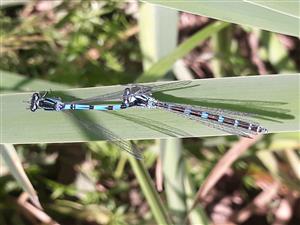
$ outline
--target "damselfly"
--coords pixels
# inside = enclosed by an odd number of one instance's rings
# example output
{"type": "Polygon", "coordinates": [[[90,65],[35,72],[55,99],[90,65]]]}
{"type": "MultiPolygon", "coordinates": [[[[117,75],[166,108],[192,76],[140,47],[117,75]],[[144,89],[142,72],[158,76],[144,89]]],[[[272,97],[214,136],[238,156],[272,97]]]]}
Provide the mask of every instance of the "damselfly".
{"type": "MultiPolygon", "coordinates": [[[[112,105],[101,105],[83,104],[71,102],[72,103],[64,103],[61,98],[57,97],[47,97],[48,91],[43,94],[37,92],[32,95],[30,103],[30,107],[29,109],[33,112],[34,112],[38,109],[43,109],[47,111],[56,111],[77,110],[94,110],[98,111],[117,110],[124,109],[128,107],[130,106],[123,103],[125,102],[129,102],[125,100],[120,104],[112,105]]],[[[128,95],[123,95],[126,96],[128,95]]]]}
{"type": "MultiPolygon", "coordinates": [[[[120,91],[103,95],[75,101],[69,102],[63,102],[61,98],[57,97],[47,97],[48,91],[43,94],[37,92],[32,94],[31,100],[29,102],[30,106],[29,109],[33,112],[39,109],[43,109],[47,111],[62,111],[69,114],[73,110],[92,110],[101,111],[116,110],[127,109],[125,108],[136,106],[135,96],[146,94],[151,95],[152,92],[156,91],[177,89],[185,86],[191,82],[189,81],[178,82],[165,84],[145,86],[140,85],[138,86],[132,85],[128,86],[131,88],[126,88],[120,91]],[[119,104],[109,105],[88,104],[84,104],[89,102],[104,101],[113,101],[116,100],[123,101],[119,104]]],[[[133,145],[122,139],[108,129],[104,127],[99,124],[95,124],[90,121],[88,121],[79,116],[75,114],[70,114],[76,117],[77,121],[85,128],[92,132],[96,132],[100,130],[102,134],[104,134],[105,138],[112,142],[118,146],[122,149],[139,159],[142,159],[142,156],[139,150],[133,145]]]]}
{"type": "Polygon", "coordinates": [[[111,101],[115,101],[113,100],[119,101],[129,96],[142,94],[151,95],[155,92],[166,91],[179,90],[177,89],[185,88],[192,82],[190,81],[176,81],[178,82],[174,82],[163,84],[159,84],[141,85],[137,85],[131,84],[126,86],[125,91],[124,91],[124,87],[122,90],[110,93],[92,97],[74,101],[70,103],[87,103],[92,102],[111,101]],[[129,90],[128,92],[124,92],[127,90],[129,90]]]}
{"type": "Polygon", "coordinates": [[[165,102],[160,101],[152,97],[151,88],[145,88],[145,86],[135,86],[131,88],[126,88],[124,93],[127,93],[127,95],[123,97],[124,103],[130,107],[140,107],[152,109],[161,109],[176,113],[184,116],[190,119],[197,120],[210,127],[212,127],[229,133],[246,137],[251,137],[250,135],[264,134],[268,132],[266,128],[262,127],[259,123],[247,120],[245,117],[251,116],[250,114],[246,113],[239,112],[221,109],[180,104],[165,102]]]}
{"type": "MultiPolygon", "coordinates": [[[[118,105],[90,105],[71,103],[64,103],[61,98],[55,97],[47,97],[48,91],[43,94],[37,92],[32,94],[31,100],[29,101],[30,105],[29,109],[33,112],[39,109],[43,109],[47,111],[63,111],[70,114],[70,110],[95,110],[99,111],[116,110],[124,109],[128,107],[126,104],[122,103],[118,105]]],[[[142,155],[138,148],[126,141],[116,135],[106,128],[99,124],[95,124],[90,121],[85,120],[77,115],[76,114],[72,114],[77,120],[81,126],[92,132],[97,132],[101,131],[101,132],[105,137],[107,139],[111,142],[115,144],[121,149],[129,153],[138,159],[142,159],[142,155]]]]}

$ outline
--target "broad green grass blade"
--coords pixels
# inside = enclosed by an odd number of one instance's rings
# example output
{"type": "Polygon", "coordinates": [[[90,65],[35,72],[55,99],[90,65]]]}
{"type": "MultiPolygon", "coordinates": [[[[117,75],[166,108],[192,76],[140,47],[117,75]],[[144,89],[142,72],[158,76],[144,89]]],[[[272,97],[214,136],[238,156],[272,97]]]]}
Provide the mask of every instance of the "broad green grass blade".
{"type": "Polygon", "coordinates": [[[37,195],[35,190],[32,185],[25,172],[20,161],[16,151],[13,145],[4,144],[0,144],[0,156],[4,161],[9,169],[10,172],[25,192],[27,192],[30,198],[34,204],[40,208],[41,208],[41,206],[37,195]]]}
{"type": "Polygon", "coordinates": [[[180,11],[184,11],[221,20],[242,25],[246,25],[255,27],[270,31],[276,32],[298,37],[299,35],[300,14],[299,5],[299,1],[269,1],[247,0],[234,0],[230,1],[226,0],[215,1],[199,0],[192,0],[186,1],[178,0],[172,1],[150,0],[145,0],[146,2],[153,3],[173,8],[180,11]]]}
{"type": "Polygon", "coordinates": [[[202,42],[213,35],[229,25],[228,23],[218,22],[216,22],[209,25],[203,29],[199,31],[179,45],[177,48],[154,64],[146,71],[142,74],[142,75],[138,80],[139,82],[143,82],[156,81],[168,72],[176,61],[177,60],[183,57],[202,42]]]}
{"type": "Polygon", "coordinates": [[[5,71],[0,70],[0,93],[17,92],[29,91],[46,90],[61,90],[66,89],[69,87],[66,85],[64,85],[47,81],[27,77],[18,75],[16,74],[5,71]]]}
{"type": "Polygon", "coordinates": [[[299,19],[300,12],[300,5],[299,1],[296,0],[292,1],[279,1],[271,0],[267,1],[255,0],[250,0],[246,1],[252,4],[256,4],[256,5],[264,8],[270,10],[277,12],[281,14],[284,14],[288,16],[294,17],[299,19]]]}
{"type": "Polygon", "coordinates": [[[145,71],[161,58],[165,56],[171,52],[175,48],[177,44],[177,30],[178,12],[167,8],[150,4],[141,4],[140,11],[139,22],[140,34],[140,42],[141,48],[143,55],[143,67],[145,71]]]}
{"type": "MultiPolygon", "coordinates": [[[[252,120],[258,121],[272,133],[292,131],[299,131],[299,85],[300,75],[287,75],[274,75],[212,79],[194,80],[184,87],[164,92],[159,92],[153,95],[160,100],[188,104],[222,108],[245,112],[254,113],[258,116],[252,120]]],[[[1,143],[27,143],[76,142],[92,140],[99,140],[103,138],[90,134],[86,134],[73,119],[61,112],[39,111],[33,113],[26,110],[27,104],[22,102],[31,98],[31,93],[21,93],[17,94],[1,94],[1,143]]],[[[177,115],[173,113],[154,109],[150,110],[131,108],[113,114],[108,112],[86,112],[93,121],[100,124],[125,139],[148,139],[173,137],[212,136],[224,135],[225,133],[177,115]],[[174,132],[178,129],[182,132],[174,132]]],[[[75,96],[79,98],[84,98],[112,92],[119,90],[123,90],[123,86],[112,86],[108,87],[84,88],[64,91],[64,96],[75,96]]],[[[67,100],[72,100],[69,98],[63,97],[67,100]]]]}

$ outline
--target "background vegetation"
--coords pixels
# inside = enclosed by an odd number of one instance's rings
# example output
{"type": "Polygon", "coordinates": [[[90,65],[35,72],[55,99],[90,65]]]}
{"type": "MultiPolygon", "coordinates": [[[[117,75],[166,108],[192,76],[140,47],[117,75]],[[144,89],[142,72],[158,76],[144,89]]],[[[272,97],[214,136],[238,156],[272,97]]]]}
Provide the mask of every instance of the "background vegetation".
{"type": "MultiPolygon", "coordinates": [[[[298,133],[267,134],[250,140],[233,136],[219,137],[137,141],[138,148],[143,149],[145,160],[142,164],[122,153],[113,145],[103,142],[74,143],[40,144],[1,145],[0,196],[0,224],[141,224],[185,223],[196,224],[223,223],[250,224],[298,224],[300,220],[299,179],[299,151],[300,145],[298,133]],[[20,158],[29,180],[18,166],[18,158],[20,158]],[[13,153],[16,148],[18,156],[13,153]],[[39,202],[43,208],[39,210],[39,202]]],[[[85,87],[132,83],[139,81],[149,81],[211,78],[260,74],[280,74],[297,73],[300,69],[300,39],[283,34],[295,35],[292,22],[280,30],[280,23],[265,24],[264,19],[259,20],[264,28],[283,33],[279,34],[254,28],[223,22],[217,22],[209,18],[152,6],[147,3],[139,3],[135,1],[41,1],[3,1],[0,11],[1,33],[1,56],[0,60],[1,78],[0,89],[2,93],[74,87],[85,87]],[[181,45],[176,49],[177,40],[181,45]]],[[[244,24],[245,16],[228,22],[244,24]]],[[[293,17],[296,12],[287,6],[287,13],[293,17]]],[[[215,18],[224,19],[218,8],[215,18]]],[[[297,105],[297,96],[282,95],[294,99],[297,105]]],[[[261,12],[255,16],[269,16],[261,12]]],[[[1,103],[1,113],[6,105],[1,103]]],[[[182,5],[178,4],[175,8],[181,9],[182,5]]],[[[39,132],[43,131],[42,123],[39,132]]]]}

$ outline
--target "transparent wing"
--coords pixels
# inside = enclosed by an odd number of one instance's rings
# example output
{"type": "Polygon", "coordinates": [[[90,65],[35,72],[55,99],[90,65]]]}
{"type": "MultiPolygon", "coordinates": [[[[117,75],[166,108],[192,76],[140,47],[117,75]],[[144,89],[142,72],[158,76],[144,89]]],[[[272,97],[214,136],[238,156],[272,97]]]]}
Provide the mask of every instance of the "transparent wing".
{"type": "Polygon", "coordinates": [[[140,85],[132,85],[132,87],[133,93],[138,94],[149,94],[161,91],[165,91],[177,89],[182,88],[190,84],[192,82],[190,81],[178,81],[176,82],[167,83],[163,84],[158,84],[140,85]]]}
{"type": "MultiPolygon", "coordinates": [[[[108,112],[110,113],[130,121],[137,124],[140,124],[153,130],[170,136],[175,137],[187,136],[191,136],[191,134],[180,129],[176,127],[170,126],[162,121],[159,122],[148,117],[144,117],[136,114],[132,115],[128,114],[125,116],[120,113],[121,112],[113,111],[108,112]]],[[[138,106],[132,106],[132,108],[137,108],[140,110],[148,110],[150,109],[144,108],[142,108],[138,106]]]]}
{"type": "Polygon", "coordinates": [[[180,82],[175,82],[163,84],[159,84],[141,85],[130,84],[125,86],[123,90],[93,97],[80,100],[71,102],[69,103],[84,103],[95,102],[100,101],[98,102],[105,101],[118,101],[122,100],[124,91],[124,89],[128,87],[132,90],[132,94],[150,94],[159,91],[166,90],[170,90],[183,87],[191,83],[191,81],[178,81],[180,82]]]}
{"type": "Polygon", "coordinates": [[[164,91],[171,90],[175,89],[182,88],[190,84],[193,81],[176,81],[178,82],[173,82],[164,84],[154,85],[156,84],[152,85],[149,85],[149,88],[150,86],[152,92],[164,91]]]}
{"type": "Polygon", "coordinates": [[[232,134],[249,138],[251,138],[250,134],[251,135],[255,135],[257,134],[253,131],[244,129],[237,127],[231,126],[227,124],[223,123],[220,123],[216,121],[213,121],[199,117],[189,117],[189,119],[191,119],[196,120],[209,127],[214,128],[219,130],[224,131],[230,134],[232,134]]]}
{"type": "Polygon", "coordinates": [[[70,102],[70,104],[77,103],[85,103],[106,101],[120,101],[122,98],[124,91],[125,90],[121,90],[121,91],[114,92],[97,96],[92,97],[70,102]]]}
{"type": "MultiPolygon", "coordinates": [[[[231,125],[226,124],[196,116],[190,115],[185,114],[180,112],[175,112],[168,109],[162,108],[160,108],[160,109],[174,113],[175,113],[186,118],[198,121],[207,126],[210,127],[227,132],[228,133],[245,137],[250,138],[252,137],[249,135],[256,135],[257,133],[251,130],[244,129],[239,127],[235,127],[231,125]]],[[[259,126],[260,125],[256,122],[250,121],[240,116],[245,114],[237,112],[219,109],[214,109],[206,107],[189,107],[189,109],[194,109],[207,112],[207,113],[211,114],[215,114],[225,116],[234,119],[239,119],[245,122],[247,122],[257,126],[259,126]],[[236,115],[239,115],[239,117],[236,117],[236,115]]],[[[169,103],[173,106],[175,104],[169,103]]],[[[183,105],[179,105],[177,106],[181,106],[183,105]]]]}
{"type": "Polygon", "coordinates": [[[189,119],[197,121],[209,127],[223,131],[227,132],[227,133],[245,137],[250,138],[251,138],[250,134],[254,135],[253,134],[255,135],[256,133],[252,131],[239,128],[230,126],[231,125],[223,124],[222,124],[218,122],[205,119],[201,117],[191,116],[186,115],[183,113],[176,112],[168,110],[169,109],[159,108],[162,110],[171,112],[189,119]]]}
{"type": "Polygon", "coordinates": [[[76,113],[68,112],[64,112],[74,117],[79,122],[82,127],[95,134],[100,133],[110,142],[114,144],[120,148],[122,150],[132,155],[136,158],[140,160],[144,159],[143,158],[142,154],[138,148],[134,145],[130,144],[130,142],[122,139],[109,130],[103,126],[99,124],[91,123],[93,122],[80,118],[76,113]]]}

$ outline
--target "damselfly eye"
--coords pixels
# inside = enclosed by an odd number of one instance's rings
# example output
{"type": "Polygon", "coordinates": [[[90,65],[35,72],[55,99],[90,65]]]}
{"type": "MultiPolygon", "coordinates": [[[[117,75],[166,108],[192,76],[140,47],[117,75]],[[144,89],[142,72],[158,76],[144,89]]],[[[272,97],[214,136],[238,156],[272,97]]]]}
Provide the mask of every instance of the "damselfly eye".
{"type": "Polygon", "coordinates": [[[31,111],[34,112],[38,109],[37,108],[36,104],[32,104],[30,108],[31,111]]]}
{"type": "Polygon", "coordinates": [[[38,93],[34,93],[32,97],[33,102],[34,101],[36,101],[40,98],[39,97],[38,93]]]}
{"type": "Polygon", "coordinates": [[[124,90],[124,92],[123,96],[126,96],[130,94],[130,90],[131,89],[127,88],[124,90]]]}
{"type": "Polygon", "coordinates": [[[39,99],[40,101],[40,97],[39,93],[34,93],[32,96],[30,104],[30,110],[33,112],[37,110],[38,106],[38,104],[37,106],[39,99]]]}

